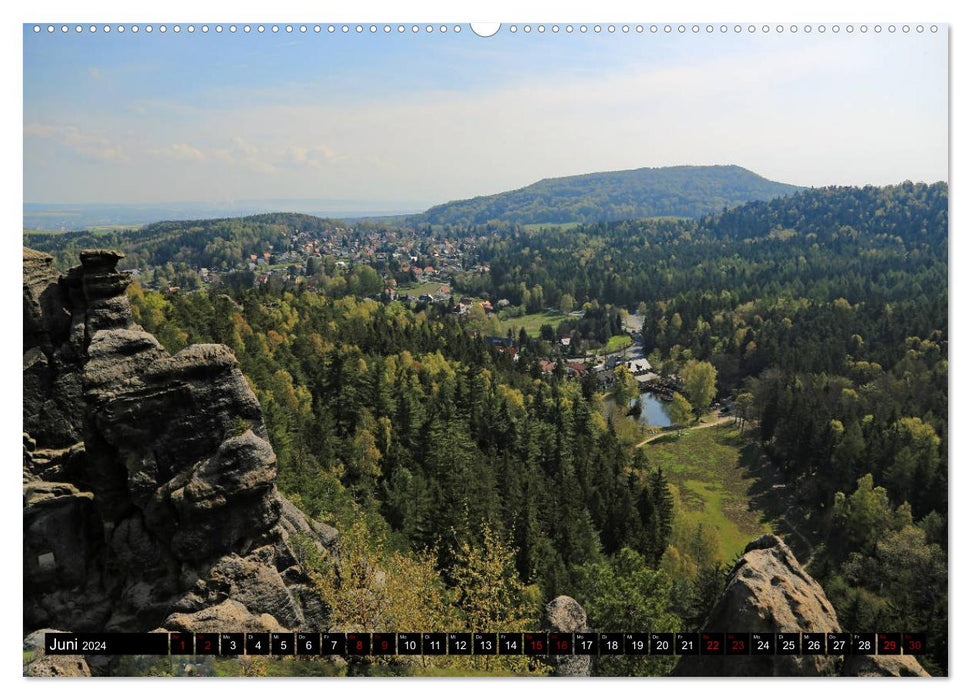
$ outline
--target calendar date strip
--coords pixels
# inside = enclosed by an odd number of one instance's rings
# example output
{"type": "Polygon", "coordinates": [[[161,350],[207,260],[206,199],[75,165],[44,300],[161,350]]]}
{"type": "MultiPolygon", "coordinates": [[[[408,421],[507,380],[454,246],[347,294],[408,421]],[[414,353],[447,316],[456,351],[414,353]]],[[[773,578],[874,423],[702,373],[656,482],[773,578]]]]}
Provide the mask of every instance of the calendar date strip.
{"type": "Polygon", "coordinates": [[[278,656],[478,656],[515,655],[522,656],[705,655],[720,656],[743,655],[919,655],[927,652],[927,633],[834,633],[812,632],[793,633],[641,632],[583,632],[569,633],[547,632],[371,632],[233,632],[83,633],[53,632],[45,634],[45,652],[49,655],[207,655],[230,656],[255,655],[278,656]]]}

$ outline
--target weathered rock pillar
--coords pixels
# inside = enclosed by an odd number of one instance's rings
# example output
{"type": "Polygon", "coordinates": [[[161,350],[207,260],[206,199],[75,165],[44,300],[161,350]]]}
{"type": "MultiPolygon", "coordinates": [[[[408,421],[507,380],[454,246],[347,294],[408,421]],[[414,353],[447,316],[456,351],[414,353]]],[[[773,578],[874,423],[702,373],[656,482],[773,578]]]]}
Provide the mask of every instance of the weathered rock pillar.
{"type": "MultiPolygon", "coordinates": [[[[589,631],[586,612],[576,600],[568,596],[562,595],[547,603],[545,624],[551,632],[571,633],[589,631]]],[[[576,677],[589,676],[591,672],[591,665],[592,657],[579,655],[551,655],[550,659],[554,666],[553,676],[576,677]]]]}

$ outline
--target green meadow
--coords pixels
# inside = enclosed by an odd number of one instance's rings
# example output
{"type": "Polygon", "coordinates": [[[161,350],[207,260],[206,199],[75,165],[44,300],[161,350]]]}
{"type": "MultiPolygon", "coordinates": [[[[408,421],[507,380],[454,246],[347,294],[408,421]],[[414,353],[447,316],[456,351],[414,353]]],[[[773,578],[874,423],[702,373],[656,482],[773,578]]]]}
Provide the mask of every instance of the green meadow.
{"type": "Polygon", "coordinates": [[[568,316],[559,312],[545,311],[513,318],[500,319],[500,326],[502,334],[506,333],[509,328],[513,329],[514,334],[518,334],[519,328],[525,328],[528,335],[532,337],[538,337],[540,334],[540,328],[545,324],[551,325],[555,330],[559,323],[568,316]]]}
{"type": "Polygon", "coordinates": [[[749,460],[754,459],[754,451],[738,436],[738,430],[729,423],[715,427],[686,431],[680,436],[672,433],[642,446],[651,467],[661,466],[669,480],[679,490],[687,528],[693,529],[703,522],[715,527],[718,534],[720,556],[724,562],[733,562],[749,542],[772,529],[763,519],[763,514],[750,506],[750,492],[754,479],[746,475],[749,460]]]}

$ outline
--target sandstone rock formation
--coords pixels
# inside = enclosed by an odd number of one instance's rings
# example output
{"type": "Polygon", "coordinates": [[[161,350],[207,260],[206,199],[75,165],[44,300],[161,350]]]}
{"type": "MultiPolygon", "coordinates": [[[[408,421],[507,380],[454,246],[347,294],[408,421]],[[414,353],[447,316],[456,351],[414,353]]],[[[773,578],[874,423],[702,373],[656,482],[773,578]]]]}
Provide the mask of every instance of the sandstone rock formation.
{"type": "Polygon", "coordinates": [[[59,276],[49,256],[24,249],[24,632],[50,627],[80,631],[145,631],[161,627],[183,629],[326,629],[327,611],[299,564],[297,551],[310,545],[326,555],[332,551],[338,534],[332,528],[310,520],[276,491],[276,457],[268,441],[259,404],[227,347],[197,344],[171,356],[153,336],[134,323],[126,294],[129,276],[115,269],[121,254],[111,251],[84,251],[79,266],[59,276]]]}
{"type": "Polygon", "coordinates": [[[862,677],[928,677],[929,675],[912,655],[902,655],[900,656],[855,656],[847,657],[841,670],[841,676],[862,677]]]}
{"type": "MultiPolygon", "coordinates": [[[[572,597],[561,595],[547,604],[545,614],[545,625],[550,632],[557,632],[570,633],[588,631],[586,613],[582,606],[572,597]]],[[[580,655],[551,655],[550,659],[554,666],[553,675],[570,677],[589,676],[591,672],[592,657],[580,655]]]]}
{"type": "MultiPolygon", "coordinates": [[[[801,566],[786,544],[775,535],[764,535],[747,546],[743,555],[731,572],[727,586],[705,622],[703,630],[713,632],[841,632],[835,611],[820,586],[801,566]]],[[[866,657],[841,657],[816,655],[770,656],[682,656],[672,674],[679,676],[821,676],[850,675],[927,675],[913,657],[870,656],[866,657]]]]}
{"type": "Polygon", "coordinates": [[[24,676],[59,677],[86,677],[92,675],[85,657],[78,655],[68,655],[46,656],[44,652],[44,639],[46,634],[61,631],[52,629],[44,629],[35,631],[23,639],[24,663],[24,676]]]}

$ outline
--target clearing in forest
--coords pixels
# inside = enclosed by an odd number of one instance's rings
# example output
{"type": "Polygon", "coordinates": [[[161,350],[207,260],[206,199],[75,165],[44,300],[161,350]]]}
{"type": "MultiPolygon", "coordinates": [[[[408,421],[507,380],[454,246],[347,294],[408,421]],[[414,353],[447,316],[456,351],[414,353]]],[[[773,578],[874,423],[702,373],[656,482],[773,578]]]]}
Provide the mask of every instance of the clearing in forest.
{"type": "Polygon", "coordinates": [[[528,335],[532,337],[539,337],[541,327],[548,323],[555,331],[560,322],[570,316],[562,313],[550,311],[544,311],[516,317],[501,319],[500,326],[502,334],[505,335],[508,329],[512,328],[515,336],[521,328],[525,328],[528,335]]]}
{"type": "Polygon", "coordinates": [[[694,529],[701,521],[717,529],[720,555],[723,562],[733,562],[749,542],[764,533],[773,531],[761,512],[751,505],[755,479],[751,476],[757,450],[741,437],[734,425],[724,424],[706,429],[685,431],[681,436],[671,433],[643,445],[651,469],[660,466],[671,483],[678,487],[688,528],[694,529]]]}

